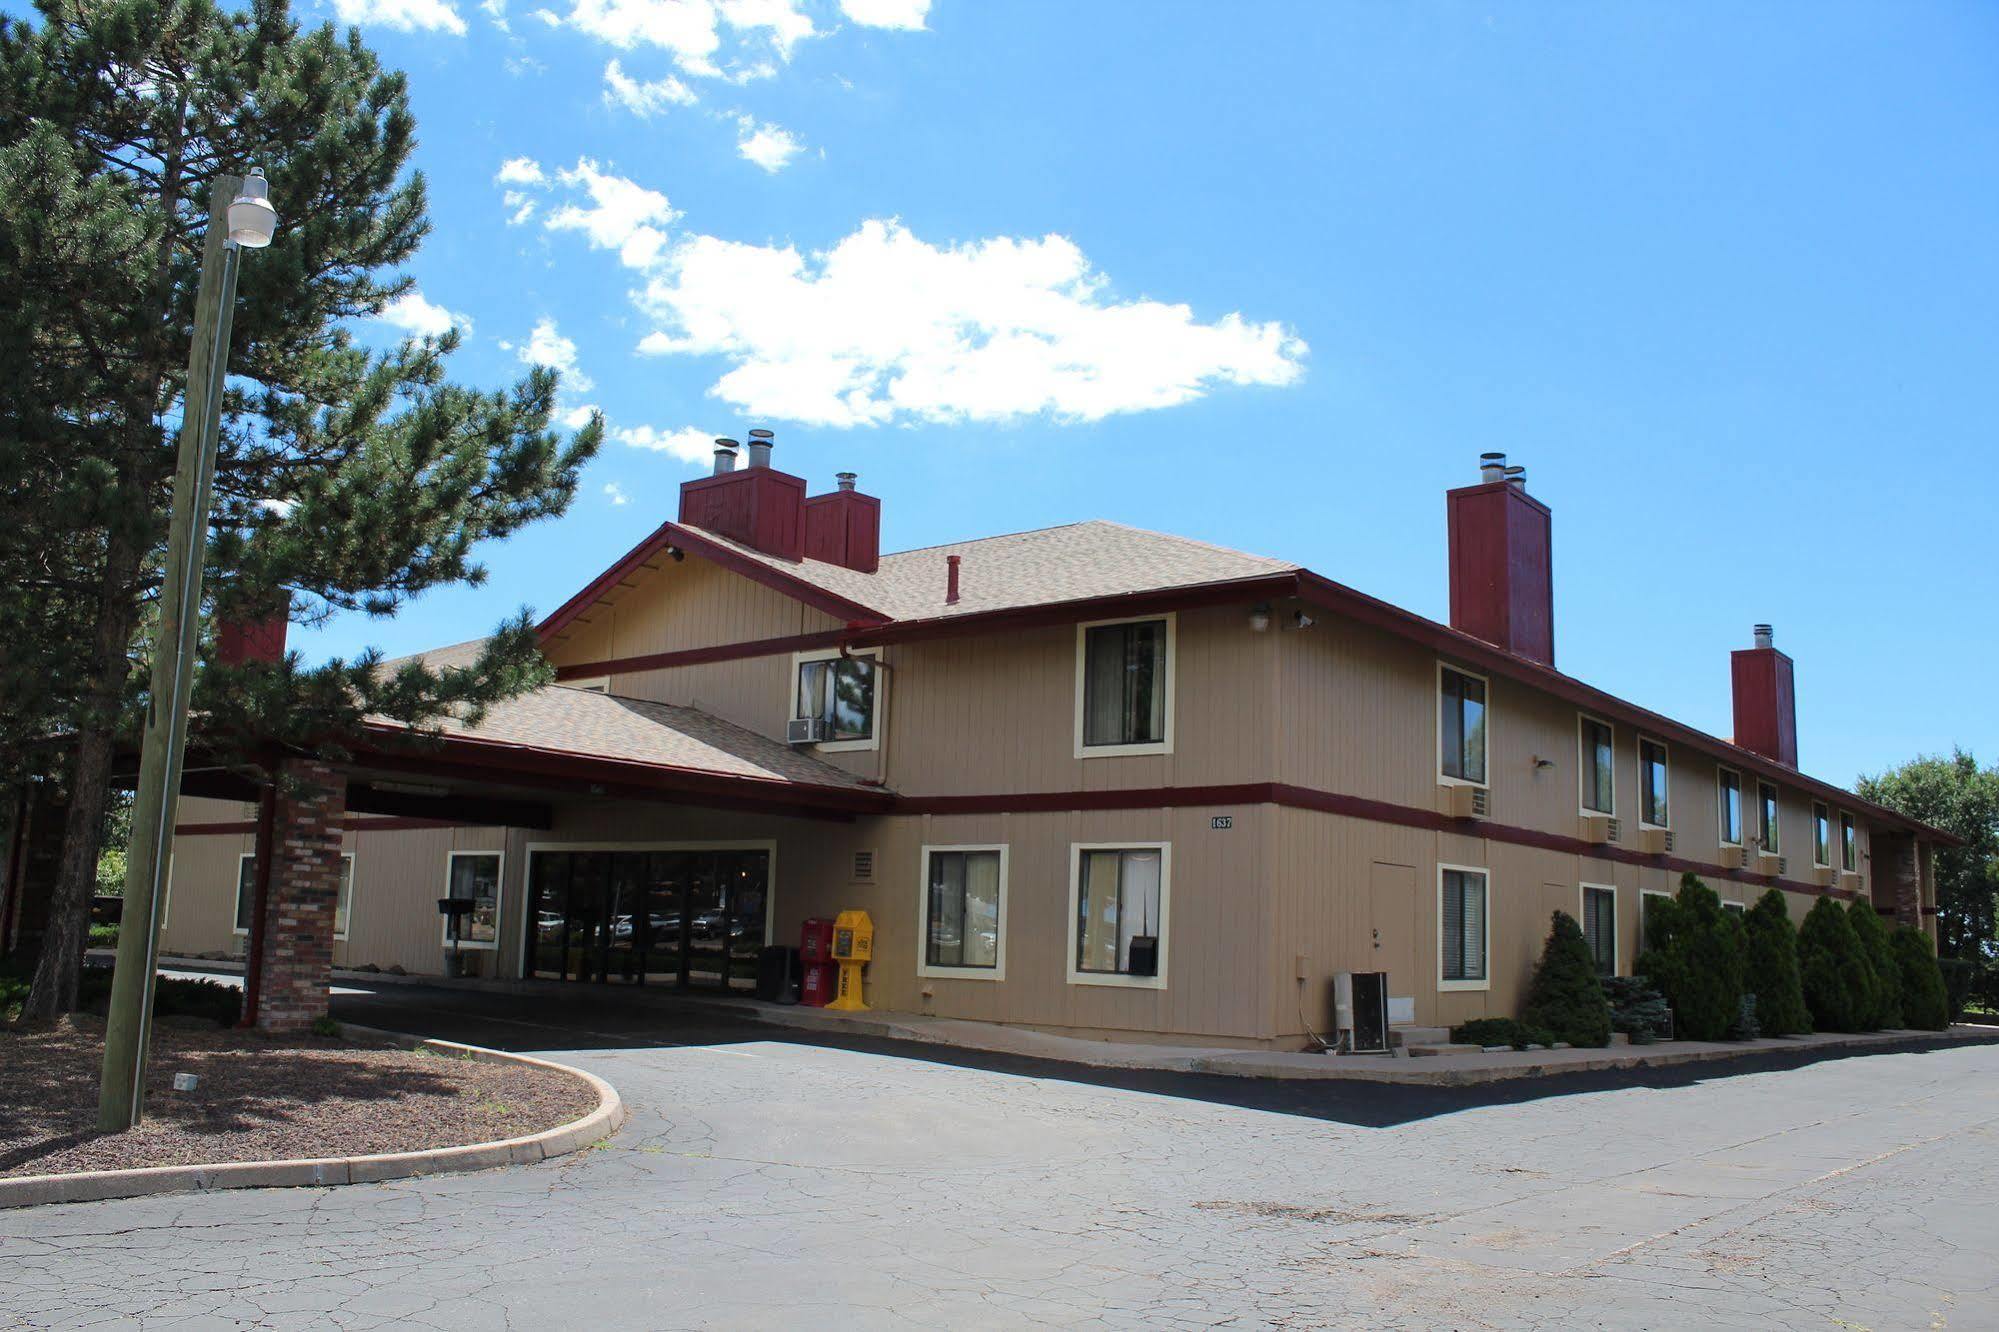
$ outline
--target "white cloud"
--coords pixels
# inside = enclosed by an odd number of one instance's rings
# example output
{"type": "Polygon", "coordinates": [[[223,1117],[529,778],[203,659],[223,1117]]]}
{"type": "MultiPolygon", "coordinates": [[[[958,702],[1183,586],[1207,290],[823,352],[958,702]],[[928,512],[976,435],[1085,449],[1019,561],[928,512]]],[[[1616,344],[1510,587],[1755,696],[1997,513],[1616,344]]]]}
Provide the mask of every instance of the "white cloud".
{"type": "Polygon", "coordinates": [[[602,170],[594,160],[580,157],[575,167],[557,171],[559,183],[588,195],[587,202],[568,202],[550,211],[543,224],[550,230],[574,230],[584,232],[593,247],[619,250],[621,262],[632,268],[645,268],[658,258],[668,242],[663,228],[680,216],[664,195],[602,170]]]}
{"type": "Polygon", "coordinates": [[[675,431],[660,431],[649,425],[613,428],[610,433],[617,441],[631,447],[664,453],[686,462],[705,463],[711,460],[715,450],[715,434],[692,426],[675,431]]]}
{"type": "Polygon", "coordinates": [[[782,169],[803,149],[803,144],[791,133],[775,125],[758,123],[749,115],[738,116],[738,151],[740,156],[772,174],[782,169]]]}
{"type": "MultiPolygon", "coordinates": [[[[594,381],[580,370],[576,342],[560,334],[553,319],[543,318],[534,327],[526,344],[518,348],[517,355],[524,364],[546,366],[561,372],[563,391],[587,392],[594,387],[594,381]]],[[[567,424],[577,411],[583,411],[586,421],[588,408],[571,409],[564,419],[567,424]]]]}
{"type": "Polygon", "coordinates": [[[481,0],[480,7],[495,27],[504,32],[511,31],[506,15],[506,0],[481,0]]]}
{"type": "Polygon", "coordinates": [[[449,0],[332,0],[335,13],[341,22],[351,24],[372,24],[404,31],[431,30],[463,35],[467,27],[449,0]]]}
{"type": "Polygon", "coordinates": [[[621,105],[642,117],[650,117],[672,106],[686,106],[694,104],[698,99],[697,94],[679,79],[669,75],[656,81],[643,82],[626,75],[617,59],[612,59],[604,71],[604,99],[608,104],[621,105]]]}
{"type": "Polygon", "coordinates": [[[504,161],[495,176],[497,182],[507,184],[540,185],[546,183],[547,177],[540,163],[534,159],[523,156],[508,159],[504,161]]]}
{"type": "Polygon", "coordinates": [[[851,22],[864,26],[904,30],[923,30],[932,0],[841,0],[841,11],[851,22]]]}
{"type": "Polygon", "coordinates": [[[470,317],[429,301],[420,291],[413,289],[386,307],[378,317],[391,326],[422,336],[439,337],[455,326],[470,331],[472,324],[470,317]]]}
{"type": "Polygon", "coordinates": [[[717,61],[723,57],[725,32],[734,47],[729,54],[740,72],[745,54],[753,58],[748,68],[755,70],[754,54],[766,49],[787,61],[797,43],[816,34],[815,25],[796,0],[576,0],[566,20],[569,25],[623,50],[645,45],[666,49],[683,72],[703,77],[729,77],[730,71],[717,61]]]}
{"type": "Polygon", "coordinates": [[[588,423],[600,410],[597,405],[586,403],[558,410],[558,421],[568,429],[579,429],[588,423]]]}
{"type": "Polygon", "coordinates": [[[603,488],[603,493],[614,507],[626,506],[629,502],[629,497],[618,482],[613,481],[605,484],[603,488]]]}

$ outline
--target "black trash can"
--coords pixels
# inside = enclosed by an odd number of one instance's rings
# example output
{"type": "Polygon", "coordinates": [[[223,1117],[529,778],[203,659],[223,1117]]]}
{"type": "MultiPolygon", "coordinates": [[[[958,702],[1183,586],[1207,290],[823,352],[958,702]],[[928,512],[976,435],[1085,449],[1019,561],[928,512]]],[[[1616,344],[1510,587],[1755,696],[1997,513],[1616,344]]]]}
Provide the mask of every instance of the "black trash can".
{"type": "Polygon", "coordinates": [[[771,945],[759,950],[755,995],[758,999],[786,1004],[798,1003],[799,951],[795,946],[771,945]]]}

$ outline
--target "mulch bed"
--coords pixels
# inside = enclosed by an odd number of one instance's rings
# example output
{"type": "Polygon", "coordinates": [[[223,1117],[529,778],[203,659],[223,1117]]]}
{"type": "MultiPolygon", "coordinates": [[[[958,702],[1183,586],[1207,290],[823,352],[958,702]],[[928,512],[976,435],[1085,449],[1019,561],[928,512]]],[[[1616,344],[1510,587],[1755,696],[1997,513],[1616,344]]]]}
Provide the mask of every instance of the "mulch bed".
{"type": "Polygon", "coordinates": [[[457,1146],[535,1133],[573,1121],[597,1108],[596,1092],[583,1080],[562,1072],[319,1037],[274,1039],[183,1018],[164,1018],[155,1030],[144,1121],[126,1134],[104,1135],[95,1130],[103,1041],[103,1020],[78,1014],[52,1026],[0,1028],[0,1177],[168,1165],[348,1156],[457,1146]],[[197,1091],[173,1091],[174,1073],[197,1074],[197,1091]]]}

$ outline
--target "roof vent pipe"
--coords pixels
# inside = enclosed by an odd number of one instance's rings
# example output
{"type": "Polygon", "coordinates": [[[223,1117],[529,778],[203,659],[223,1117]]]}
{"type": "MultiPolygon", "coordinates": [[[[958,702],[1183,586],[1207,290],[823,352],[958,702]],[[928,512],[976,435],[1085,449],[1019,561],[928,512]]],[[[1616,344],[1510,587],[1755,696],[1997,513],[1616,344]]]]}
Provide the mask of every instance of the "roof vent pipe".
{"type": "Polygon", "coordinates": [[[1768,649],[1773,647],[1773,629],[1771,625],[1766,623],[1760,623],[1753,626],[1753,637],[1755,649],[1768,649]]]}
{"type": "Polygon", "coordinates": [[[753,469],[770,467],[770,456],[773,445],[773,432],[768,429],[758,428],[749,431],[748,466],[753,469]]]}
{"type": "Polygon", "coordinates": [[[1479,464],[1481,483],[1495,483],[1504,479],[1506,467],[1505,463],[1506,455],[1502,452],[1485,452],[1480,455],[1479,464]]]}
{"type": "Polygon", "coordinates": [[[956,604],[960,598],[959,584],[961,557],[955,554],[946,556],[947,570],[947,591],[946,600],[947,604],[956,604]]]}
{"type": "Polygon", "coordinates": [[[854,491],[856,487],[857,474],[850,471],[836,473],[837,488],[841,491],[854,491]]]}
{"type": "Polygon", "coordinates": [[[715,441],[716,446],[714,456],[713,475],[721,475],[734,471],[737,458],[738,441],[725,437],[718,437],[715,441]]]}
{"type": "Polygon", "coordinates": [[[1504,479],[1511,484],[1524,490],[1526,482],[1526,469],[1521,466],[1509,466],[1504,468],[1504,479]]]}

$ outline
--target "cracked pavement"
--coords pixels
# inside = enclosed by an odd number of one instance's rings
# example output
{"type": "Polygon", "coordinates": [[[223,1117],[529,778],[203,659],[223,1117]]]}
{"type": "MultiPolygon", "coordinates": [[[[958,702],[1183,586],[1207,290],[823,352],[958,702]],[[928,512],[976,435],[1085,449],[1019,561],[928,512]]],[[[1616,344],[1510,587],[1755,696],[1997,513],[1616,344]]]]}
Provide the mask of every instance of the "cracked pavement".
{"type": "Polygon", "coordinates": [[[1766,1327],[1969,1328],[1999,1326],[1999,1045],[1976,1045],[1637,1077],[1594,1074],[1495,1089],[1407,1089],[1365,1083],[1281,1086],[1194,1075],[1098,1071],[794,1032],[630,1006],[598,993],[571,1002],[387,988],[340,1001],[343,1018],[530,1051],[596,1071],[621,1090],[634,1118],[609,1144],[536,1167],[331,1189],[244,1190],[0,1212],[0,1326],[590,1328],[975,1326],[1766,1327]]]}

